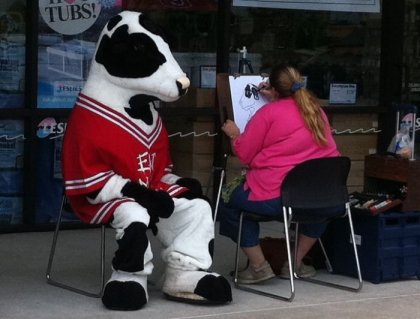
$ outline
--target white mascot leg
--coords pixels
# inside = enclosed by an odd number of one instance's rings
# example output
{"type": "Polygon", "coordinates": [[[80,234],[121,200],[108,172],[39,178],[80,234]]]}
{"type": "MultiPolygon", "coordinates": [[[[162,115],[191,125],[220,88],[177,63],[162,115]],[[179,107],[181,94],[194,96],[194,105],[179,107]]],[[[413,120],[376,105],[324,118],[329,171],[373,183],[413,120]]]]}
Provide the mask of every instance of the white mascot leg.
{"type": "Polygon", "coordinates": [[[153,256],[146,232],[150,219],[146,209],[134,202],[120,205],[115,211],[111,225],[116,231],[116,239],[118,244],[118,248],[112,261],[113,269],[112,275],[105,287],[102,299],[103,303],[108,309],[117,310],[137,310],[144,306],[148,301],[147,282],[147,276],[151,274],[153,267],[152,261],[153,256]]]}
{"type": "Polygon", "coordinates": [[[194,303],[226,303],[232,300],[230,284],[225,278],[216,273],[206,272],[212,263],[212,259],[214,235],[214,226],[211,207],[205,200],[199,199],[190,200],[183,198],[174,198],[175,209],[172,215],[167,219],[160,219],[158,225],[158,232],[157,236],[163,245],[162,258],[166,264],[165,278],[162,290],[169,299],[194,303]]]}

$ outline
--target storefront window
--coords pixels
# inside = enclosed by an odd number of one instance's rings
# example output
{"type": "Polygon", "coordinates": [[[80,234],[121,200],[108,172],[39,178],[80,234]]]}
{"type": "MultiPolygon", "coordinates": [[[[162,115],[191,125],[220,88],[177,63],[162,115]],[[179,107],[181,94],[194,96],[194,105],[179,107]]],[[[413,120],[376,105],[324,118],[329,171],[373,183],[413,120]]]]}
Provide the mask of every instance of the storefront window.
{"type": "Polygon", "coordinates": [[[415,155],[416,159],[420,159],[420,60],[420,0],[410,0],[406,2],[404,37],[403,66],[402,89],[403,87],[403,92],[402,101],[409,104],[417,107],[415,127],[416,132],[415,137],[415,155]]]}
{"type": "Polygon", "coordinates": [[[96,42],[103,27],[110,17],[121,11],[121,0],[88,0],[60,1],[40,0],[39,4],[38,69],[38,108],[72,108],[77,96],[85,82],[95,48],[96,42]]]}
{"type": "Polygon", "coordinates": [[[214,88],[215,84],[216,53],[217,43],[217,1],[211,0],[167,1],[143,1],[127,0],[127,9],[143,12],[149,16],[153,21],[161,26],[165,32],[168,41],[174,56],[183,70],[191,80],[192,90],[199,87],[214,88]]]}
{"type": "Polygon", "coordinates": [[[3,1],[0,5],[0,108],[20,108],[24,106],[25,61],[25,45],[26,41],[25,34],[25,1],[3,1]]]}
{"type": "Polygon", "coordinates": [[[24,142],[24,136],[23,121],[15,120],[0,120],[0,225],[18,224],[22,223],[22,211],[23,189],[23,164],[24,142]]]}
{"type": "MultiPolygon", "coordinates": [[[[346,84],[356,92],[348,101],[343,99],[343,104],[366,106],[377,106],[379,93],[380,48],[381,30],[381,12],[351,12],[265,8],[232,6],[231,13],[230,32],[229,73],[267,73],[275,64],[286,63],[297,66],[307,78],[307,87],[316,93],[325,105],[329,105],[332,84],[336,95],[336,85],[346,84]]],[[[127,8],[146,12],[150,15],[166,29],[170,31],[174,54],[181,66],[191,78],[193,87],[203,87],[202,82],[209,78],[212,70],[216,63],[217,33],[217,2],[212,0],[202,1],[160,1],[159,5],[152,1],[135,1],[127,0],[127,8]]],[[[332,100],[341,105],[339,95],[332,100]]],[[[373,11],[379,11],[376,5],[373,11]]]]}
{"type": "Polygon", "coordinates": [[[237,51],[245,47],[250,54],[256,53],[261,55],[261,65],[254,66],[255,72],[269,72],[272,66],[282,63],[291,64],[297,66],[307,78],[307,87],[316,93],[326,106],[330,103],[330,84],[352,84],[356,89],[355,100],[349,104],[364,106],[376,106],[378,102],[379,87],[380,31],[381,13],[341,12],[325,11],[232,7],[233,15],[231,35],[231,48],[237,51]]]}
{"type": "MultiPolygon", "coordinates": [[[[57,119],[50,117],[42,120],[39,124],[37,134],[38,141],[37,164],[38,171],[37,186],[37,197],[35,222],[38,224],[43,224],[55,221],[59,212],[63,193],[63,182],[61,172],[61,150],[62,142],[66,121],[65,119],[57,119]]],[[[70,220],[76,218],[73,213],[68,216],[64,216],[65,219],[69,218],[70,220]]]]}
{"type": "Polygon", "coordinates": [[[407,102],[419,104],[420,102],[420,24],[420,0],[411,0],[406,3],[404,45],[403,64],[403,99],[407,102]]]}

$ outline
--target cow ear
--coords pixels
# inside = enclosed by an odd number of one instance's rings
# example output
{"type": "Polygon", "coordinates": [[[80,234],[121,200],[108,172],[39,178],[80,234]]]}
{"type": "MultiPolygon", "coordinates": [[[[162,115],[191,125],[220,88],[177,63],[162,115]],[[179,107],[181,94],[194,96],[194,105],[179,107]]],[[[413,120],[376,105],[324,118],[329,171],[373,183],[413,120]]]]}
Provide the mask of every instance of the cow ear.
{"type": "Polygon", "coordinates": [[[111,31],[122,19],[123,18],[119,15],[115,15],[117,16],[112,17],[109,21],[107,25],[108,32],[109,31],[111,31]]]}

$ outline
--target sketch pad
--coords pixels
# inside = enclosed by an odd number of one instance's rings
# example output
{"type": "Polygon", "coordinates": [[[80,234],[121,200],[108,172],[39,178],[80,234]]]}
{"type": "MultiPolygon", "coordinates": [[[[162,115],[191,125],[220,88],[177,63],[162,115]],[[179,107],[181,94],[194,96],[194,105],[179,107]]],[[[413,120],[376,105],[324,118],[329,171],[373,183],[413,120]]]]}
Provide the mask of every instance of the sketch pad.
{"type": "Polygon", "coordinates": [[[260,83],[267,80],[267,77],[260,75],[238,75],[240,76],[231,75],[229,78],[229,83],[230,89],[233,115],[233,119],[239,128],[242,134],[247,123],[257,110],[269,101],[258,92],[257,88],[260,83]]]}

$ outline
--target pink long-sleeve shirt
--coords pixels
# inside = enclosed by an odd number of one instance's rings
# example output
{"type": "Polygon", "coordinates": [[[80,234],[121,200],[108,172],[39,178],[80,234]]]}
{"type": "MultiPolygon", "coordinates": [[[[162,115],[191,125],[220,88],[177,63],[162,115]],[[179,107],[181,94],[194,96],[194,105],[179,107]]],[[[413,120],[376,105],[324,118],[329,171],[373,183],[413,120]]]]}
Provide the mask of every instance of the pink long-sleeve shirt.
{"type": "Polygon", "coordinates": [[[286,175],[293,167],[302,162],[309,159],[336,156],[340,155],[333,138],[326,114],[322,111],[326,124],[325,129],[328,142],[326,146],[320,146],[314,139],[310,131],[305,125],[304,121],[293,98],[287,97],[267,104],[258,110],[246,126],[243,133],[235,139],[233,145],[234,151],[240,161],[248,166],[245,185],[245,189],[250,188],[249,200],[266,200],[280,197],[280,187],[286,175]]]}

